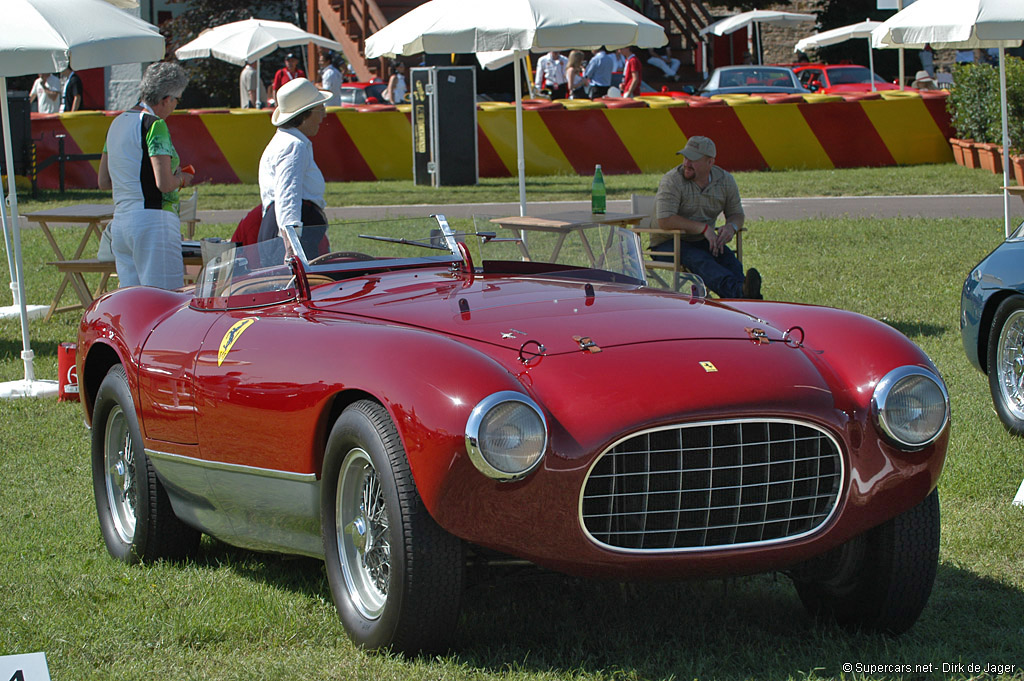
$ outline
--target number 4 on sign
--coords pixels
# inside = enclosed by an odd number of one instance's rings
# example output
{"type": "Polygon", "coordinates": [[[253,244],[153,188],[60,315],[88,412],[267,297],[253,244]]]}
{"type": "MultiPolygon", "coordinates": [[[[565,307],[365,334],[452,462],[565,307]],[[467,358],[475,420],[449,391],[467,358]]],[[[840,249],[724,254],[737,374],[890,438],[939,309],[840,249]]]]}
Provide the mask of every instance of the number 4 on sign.
{"type": "Polygon", "coordinates": [[[44,652],[35,653],[5,656],[0,656],[0,681],[51,681],[44,652]]]}

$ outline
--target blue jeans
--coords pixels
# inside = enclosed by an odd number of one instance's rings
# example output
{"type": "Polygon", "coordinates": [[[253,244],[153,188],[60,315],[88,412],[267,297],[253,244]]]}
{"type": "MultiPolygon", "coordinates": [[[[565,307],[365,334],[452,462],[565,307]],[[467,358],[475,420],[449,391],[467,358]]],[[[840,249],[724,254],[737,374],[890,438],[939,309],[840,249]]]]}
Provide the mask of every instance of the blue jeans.
{"type": "MultiPolygon", "coordinates": [[[[707,240],[703,238],[699,241],[681,241],[680,262],[691,272],[700,276],[708,288],[722,298],[743,298],[744,273],[741,264],[728,246],[723,247],[722,251],[717,257],[711,254],[707,240]]],[[[671,254],[674,241],[670,239],[655,246],[652,250],[671,254]]],[[[655,260],[672,262],[671,255],[665,256],[652,256],[655,260]]]]}

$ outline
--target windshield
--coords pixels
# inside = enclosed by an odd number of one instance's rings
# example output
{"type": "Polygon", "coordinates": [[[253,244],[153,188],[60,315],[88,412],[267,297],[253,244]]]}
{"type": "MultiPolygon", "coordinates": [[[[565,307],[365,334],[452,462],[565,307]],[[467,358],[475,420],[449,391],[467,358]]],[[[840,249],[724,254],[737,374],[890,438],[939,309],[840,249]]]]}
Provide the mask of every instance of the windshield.
{"type": "Polygon", "coordinates": [[[539,218],[544,227],[520,228],[501,224],[506,219],[479,216],[448,221],[442,215],[370,221],[332,222],[328,225],[285,228],[281,237],[244,247],[232,242],[201,242],[204,265],[197,278],[195,306],[203,308],[236,308],[273,304],[297,297],[302,286],[297,275],[311,286],[379,271],[431,267],[445,267],[481,273],[539,274],[646,283],[638,235],[620,226],[578,223],[556,229],[539,218]]]}
{"type": "Polygon", "coordinates": [[[793,79],[790,71],[780,68],[752,67],[724,70],[720,72],[718,87],[775,86],[787,87],[793,85],[793,79]]]}
{"type": "MultiPolygon", "coordinates": [[[[830,69],[828,73],[830,81],[833,85],[846,84],[855,84],[870,83],[872,74],[869,69],[861,67],[849,67],[851,68],[830,69]]],[[[884,82],[876,73],[874,77],[876,82],[884,82]]]]}

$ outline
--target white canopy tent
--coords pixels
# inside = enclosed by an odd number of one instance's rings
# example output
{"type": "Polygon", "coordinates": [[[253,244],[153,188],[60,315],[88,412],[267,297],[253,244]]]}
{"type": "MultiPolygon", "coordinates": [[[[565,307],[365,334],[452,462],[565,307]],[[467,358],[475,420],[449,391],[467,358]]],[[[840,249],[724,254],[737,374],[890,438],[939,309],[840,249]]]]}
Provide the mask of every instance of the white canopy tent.
{"type": "Polygon", "coordinates": [[[157,61],[164,56],[164,39],[155,27],[101,0],[5,0],[3,24],[0,28],[0,105],[3,115],[3,130],[10,213],[5,210],[2,187],[0,190],[0,212],[16,304],[20,309],[25,379],[0,384],[0,397],[15,397],[49,395],[57,391],[57,382],[35,380],[32,353],[30,345],[21,253],[20,233],[8,107],[7,77],[58,72],[70,65],[72,69],[86,69],[121,63],[157,61]]]}
{"type": "Polygon", "coordinates": [[[193,40],[175,50],[175,56],[182,60],[207,57],[213,57],[240,66],[250,62],[256,62],[259,79],[259,60],[280,48],[304,45],[311,43],[327,49],[340,50],[343,46],[335,41],[303,30],[293,24],[285,22],[251,18],[204,30],[193,40]]]}
{"type": "MultiPolygon", "coordinates": [[[[952,48],[957,49],[998,48],[1003,148],[1009,150],[1005,65],[1005,48],[1020,46],[1024,36],[1024,2],[1020,0],[916,0],[912,5],[896,14],[876,29],[872,35],[873,46],[878,48],[921,47],[928,43],[935,49],[952,48]]],[[[1004,232],[1008,236],[1010,232],[1009,192],[1004,189],[1004,232]]],[[[1009,155],[1003,154],[1004,186],[1009,184],[1009,155]]]]}
{"type": "MultiPolygon", "coordinates": [[[[521,216],[526,214],[525,187],[525,169],[522,110],[521,58],[531,50],[542,51],[577,49],[595,49],[600,46],[616,49],[624,46],[659,47],[668,42],[661,26],[615,0],[431,0],[409,12],[368,38],[364,49],[368,58],[426,53],[435,54],[512,52],[514,56],[518,172],[521,216]]],[[[485,62],[500,63],[501,55],[486,55],[485,62]]]]}
{"type": "Polygon", "coordinates": [[[867,20],[825,31],[803,38],[795,44],[794,51],[804,51],[811,48],[818,48],[836,44],[853,39],[867,39],[868,52],[872,91],[876,91],[873,55],[873,48],[871,43],[872,31],[879,26],[882,22],[867,20]]]}
{"type": "MultiPolygon", "coordinates": [[[[715,22],[701,29],[699,33],[702,37],[709,34],[719,36],[728,35],[752,25],[754,30],[753,41],[755,45],[759,64],[763,62],[759,27],[761,23],[769,23],[785,25],[797,24],[816,20],[816,16],[809,14],[767,10],[753,10],[731,16],[715,22]]],[[[708,63],[705,57],[704,64],[708,63]]]]}

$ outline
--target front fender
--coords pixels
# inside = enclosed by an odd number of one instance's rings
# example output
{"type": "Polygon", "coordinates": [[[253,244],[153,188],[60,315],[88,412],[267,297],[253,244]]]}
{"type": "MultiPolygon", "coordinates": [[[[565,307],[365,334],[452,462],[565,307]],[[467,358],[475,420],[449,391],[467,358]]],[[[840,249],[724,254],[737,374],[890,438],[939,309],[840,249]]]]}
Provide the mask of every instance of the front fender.
{"type": "Polygon", "coordinates": [[[187,305],[189,298],[187,294],[148,287],[130,287],[111,292],[96,300],[84,313],[78,331],[76,362],[80,386],[80,399],[86,420],[90,424],[96,391],[112,363],[124,364],[132,393],[138,395],[138,359],[146,340],[158,324],[179,309],[187,305]],[[124,314],[122,310],[131,310],[131,314],[124,314]]]}

